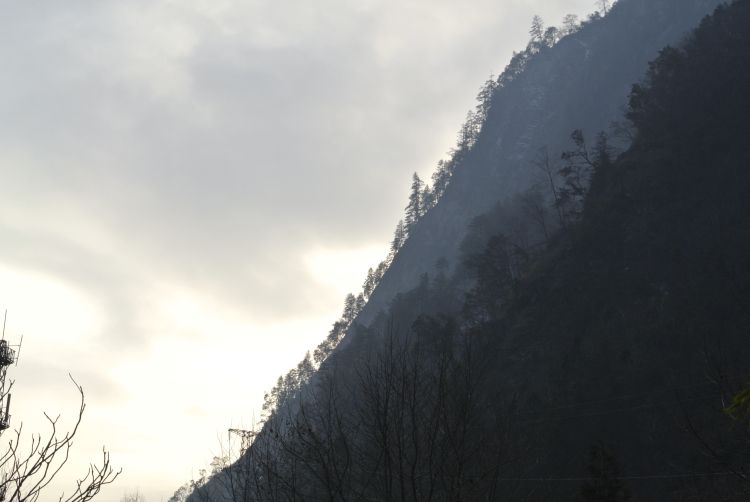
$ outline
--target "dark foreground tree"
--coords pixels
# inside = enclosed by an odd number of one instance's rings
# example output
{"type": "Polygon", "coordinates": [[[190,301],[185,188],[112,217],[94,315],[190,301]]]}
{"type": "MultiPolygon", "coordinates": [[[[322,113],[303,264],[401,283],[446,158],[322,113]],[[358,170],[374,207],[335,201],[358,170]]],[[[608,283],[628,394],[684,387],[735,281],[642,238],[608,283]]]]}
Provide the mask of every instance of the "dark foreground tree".
{"type": "MultiPolygon", "coordinates": [[[[80,403],[77,420],[70,431],[60,431],[58,427],[59,416],[53,418],[45,413],[49,428],[47,434],[37,433],[31,435],[29,447],[24,446],[23,424],[19,426],[14,432],[6,450],[0,456],[0,501],[19,502],[36,502],[44,493],[44,500],[51,500],[47,487],[61,471],[67,462],[86,407],[84,390],[71,378],[80,396],[80,403]]],[[[91,463],[85,475],[77,479],[71,492],[61,494],[56,498],[61,502],[88,502],[98,495],[104,486],[113,482],[119,475],[121,471],[115,471],[111,465],[109,452],[103,448],[100,463],[91,463]]]]}
{"type": "Polygon", "coordinates": [[[193,490],[192,500],[205,501],[222,500],[245,501],[318,500],[339,501],[362,500],[475,500],[480,496],[494,493],[498,477],[513,456],[508,414],[498,401],[489,400],[482,391],[490,364],[480,341],[461,333],[456,324],[447,319],[420,318],[408,333],[385,332],[376,346],[365,350],[365,356],[353,365],[337,366],[334,359],[317,375],[315,385],[298,398],[279,409],[237,461],[214,471],[212,483],[193,490]],[[493,430],[491,437],[480,437],[479,430],[493,430]]]}

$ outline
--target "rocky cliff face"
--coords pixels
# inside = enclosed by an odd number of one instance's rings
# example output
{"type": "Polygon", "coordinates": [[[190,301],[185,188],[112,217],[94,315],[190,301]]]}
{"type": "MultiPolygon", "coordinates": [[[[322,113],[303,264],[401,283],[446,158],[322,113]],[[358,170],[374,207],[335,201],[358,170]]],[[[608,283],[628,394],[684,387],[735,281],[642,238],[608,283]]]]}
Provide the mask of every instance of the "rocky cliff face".
{"type": "Polygon", "coordinates": [[[574,129],[582,129],[591,141],[598,132],[608,130],[613,121],[620,120],[632,86],[644,76],[650,62],[664,46],[676,44],[722,1],[718,0],[620,0],[606,18],[588,24],[578,32],[565,38],[552,48],[542,50],[531,59],[523,72],[496,92],[486,123],[470,155],[455,173],[443,198],[416,226],[358,318],[357,323],[368,325],[396,294],[414,288],[423,273],[433,273],[436,261],[443,256],[453,267],[456,263],[460,244],[472,219],[485,212],[497,202],[522,192],[538,179],[539,171],[533,164],[541,148],[546,148],[553,160],[570,147],[569,136],[574,129]]]}

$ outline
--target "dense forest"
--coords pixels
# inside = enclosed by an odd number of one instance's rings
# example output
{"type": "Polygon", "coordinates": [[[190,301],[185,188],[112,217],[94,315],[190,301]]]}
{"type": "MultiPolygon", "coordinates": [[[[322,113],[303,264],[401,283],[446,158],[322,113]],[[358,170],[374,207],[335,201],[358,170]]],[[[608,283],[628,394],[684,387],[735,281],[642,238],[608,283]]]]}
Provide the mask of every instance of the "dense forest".
{"type": "MultiPolygon", "coordinates": [[[[466,169],[481,155],[505,93],[554,51],[640,3],[622,0],[581,23],[569,16],[558,30],[534,18],[528,48],[515,56],[501,76],[486,81],[448,159],[439,163],[430,188],[415,174],[405,216],[396,229],[390,256],[368,274],[361,294],[348,296],[343,314],[326,339],[267,394],[261,429],[246,434],[241,457],[229,465],[217,460],[213,471],[180,491],[191,500],[571,500],[594,501],[649,500],[747,500],[750,491],[748,443],[750,391],[747,387],[750,325],[750,185],[747,111],[750,107],[750,0],[721,5],[686,38],[661,50],[640,82],[632,86],[626,110],[609,130],[596,132],[585,122],[551,144],[527,144],[534,154],[524,165],[525,188],[501,197],[469,222],[453,256],[428,255],[415,286],[373,303],[386,278],[397,273],[400,252],[429,230],[430,216],[451,198],[467,197],[466,169]]],[[[654,2],[656,10],[671,2],[654,2]]]]}

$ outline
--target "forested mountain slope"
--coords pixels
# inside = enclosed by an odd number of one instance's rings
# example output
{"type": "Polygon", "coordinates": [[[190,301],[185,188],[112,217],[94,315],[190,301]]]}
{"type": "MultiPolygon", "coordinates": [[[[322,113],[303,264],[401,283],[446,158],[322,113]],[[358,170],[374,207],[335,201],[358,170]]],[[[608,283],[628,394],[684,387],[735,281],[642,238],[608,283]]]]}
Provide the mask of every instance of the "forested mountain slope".
{"type": "Polygon", "coordinates": [[[648,64],[664,46],[676,43],[722,1],[718,0],[620,0],[606,17],[587,24],[579,31],[564,38],[553,47],[543,49],[526,62],[519,60],[511,63],[510,72],[513,78],[504,81],[494,94],[487,118],[475,145],[455,169],[449,186],[438,204],[417,223],[358,318],[358,323],[367,324],[398,293],[414,287],[422,273],[434,273],[436,260],[444,256],[451,267],[456,264],[460,244],[472,219],[488,210],[498,201],[522,192],[539,179],[541,173],[533,165],[542,147],[554,158],[568,147],[568,136],[573,129],[581,129],[590,137],[603,130],[608,130],[613,121],[620,120],[632,84],[642,78],[648,64]]]}
{"type": "MultiPolygon", "coordinates": [[[[529,163],[497,164],[498,131],[504,114],[496,96],[480,136],[439,203],[419,221],[378,287],[386,291],[401,262],[428,242],[436,242],[413,274],[414,288],[392,289],[392,300],[366,323],[353,321],[345,342],[300,386],[290,387],[244,456],[194,493],[193,500],[417,500],[642,501],[746,501],[750,492],[746,401],[738,401],[730,416],[724,411],[750,377],[750,148],[750,0],[739,0],[703,20],[698,30],[674,48],[667,48],[627,86],[628,108],[599,115],[594,100],[581,110],[592,92],[609,92],[580,78],[582,96],[558,107],[575,116],[599,117],[605,127],[610,120],[627,119],[632,142],[623,152],[591,132],[571,132],[584,126],[595,132],[594,118],[547,137],[548,150],[565,152],[554,172],[546,217],[558,224],[547,227],[528,214],[526,203],[497,187],[532,182],[529,163]],[[479,217],[463,211],[452,223],[463,238],[441,234],[437,218],[462,199],[479,217]],[[513,234],[519,224],[542,243],[524,248],[513,234]],[[429,262],[450,247],[452,271],[429,262]]],[[[622,0],[611,16],[630,8],[645,19],[649,5],[661,13],[697,5],[689,2],[622,0]]],[[[540,145],[524,142],[529,129],[507,126],[508,141],[516,155],[533,155],[540,145]]],[[[497,92],[500,97],[565,43],[566,39],[529,61],[527,69],[497,92]]],[[[537,128],[565,127],[562,120],[540,111],[537,128]]],[[[534,108],[528,101],[507,99],[506,108],[534,108]]],[[[580,34],[603,24],[607,19],[588,24],[580,34]]]]}
{"type": "MultiPolygon", "coordinates": [[[[518,425],[534,440],[537,462],[527,477],[576,478],[587,477],[586,450],[603,441],[609,453],[620,460],[620,475],[636,500],[748,500],[745,474],[750,459],[742,423],[733,427],[722,411],[750,374],[750,198],[750,148],[746,113],[750,108],[750,2],[744,0],[715,13],[681,49],[665,49],[651,68],[646,84],[633,89],[628,115],[637,131],[633,146],[616,161],[599,158],[580,223],[563,232],[515,287],[488,287],[479,296],[505,297],[505,305],[477,330],[497,343],[498,357],[492,381],[500,395],[515,394],[528,414],[518,425]]],[[[581,487],[570,481],[535,483],[556,494],[554,500],[575,499],[581,487]]],[[[594,500],[620,500],[624,498],[590,498],[594,500]]]]}

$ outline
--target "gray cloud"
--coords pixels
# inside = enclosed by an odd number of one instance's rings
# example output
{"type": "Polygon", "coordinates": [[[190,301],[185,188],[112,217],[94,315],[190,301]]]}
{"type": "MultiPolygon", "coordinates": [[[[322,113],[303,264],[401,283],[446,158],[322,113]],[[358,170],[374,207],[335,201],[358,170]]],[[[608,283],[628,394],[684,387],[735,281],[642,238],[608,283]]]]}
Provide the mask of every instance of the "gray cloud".
{"type": "MultiPolygon", "coordinates": [[[[387,242],[405,203],[411,171],[427,174],[451,144],[480,83],[492,72],[499,73],[512,52],[526,42],[528,21],[537,12],[552,20],[593,8],[593,0],[474,0],[468,3],[445,0],[282,1],[160,0],[60,2],[32,0],[7,4],[0,24],[2,73],[0,88],[0,265],[54,277],[92,298],[104,313],[99,346],[135,354],[153,333],[149,328],[147,294],[164,285],[197,292],[257,323],[273,324],[331,311],[331,297],[309,273],[303,258],[312,248],[353,249],[387,242]]],[[[119,391],[103,377],[94,392],[117,396],[119,391]]],[[[87,362],[87,376],[97,372],[96,360],[87,362]]]]}
{"type": "MultiPolygon", "coordinates": [[[[3,179],[14,189],[0,204],[6,208],[33,205],[38,215],[37,241],[49,226],[55,236],[77,232],[64,215],[107,230],[112,241],[100,257],[100,274],[109,275],[114,266],[131,267],[133,282],[161,275],[208,289],[256,314],[283,315],[305,309],[310,286],[301,281],[300,252],[317,243],[343,248],[386,240],[401,208],[410,170],[426,171],[440,156],[471,102],[470,93],[492,69],[498,70],[525,25],[511,29],[516,19],[526,20],[531,12],[526,3],[478,1],[469,9],[450,2],[366,2],[360,6],[332,0],[324,2],[221,3],[213,10],[198,2],[191,8],[175,2],[96,3],[18,5],[11,14],[2,56],[9,75],[2,84],[4,122],[0,125],[3,179]]],[[[72,274],[88,250],[58,249],[72,274]]],[[[107,283],[79,283],[100,291],[118,287],[119,278],[107,283]]],[[[561,10],[539,1],[544,10],[561,10]]]]}

